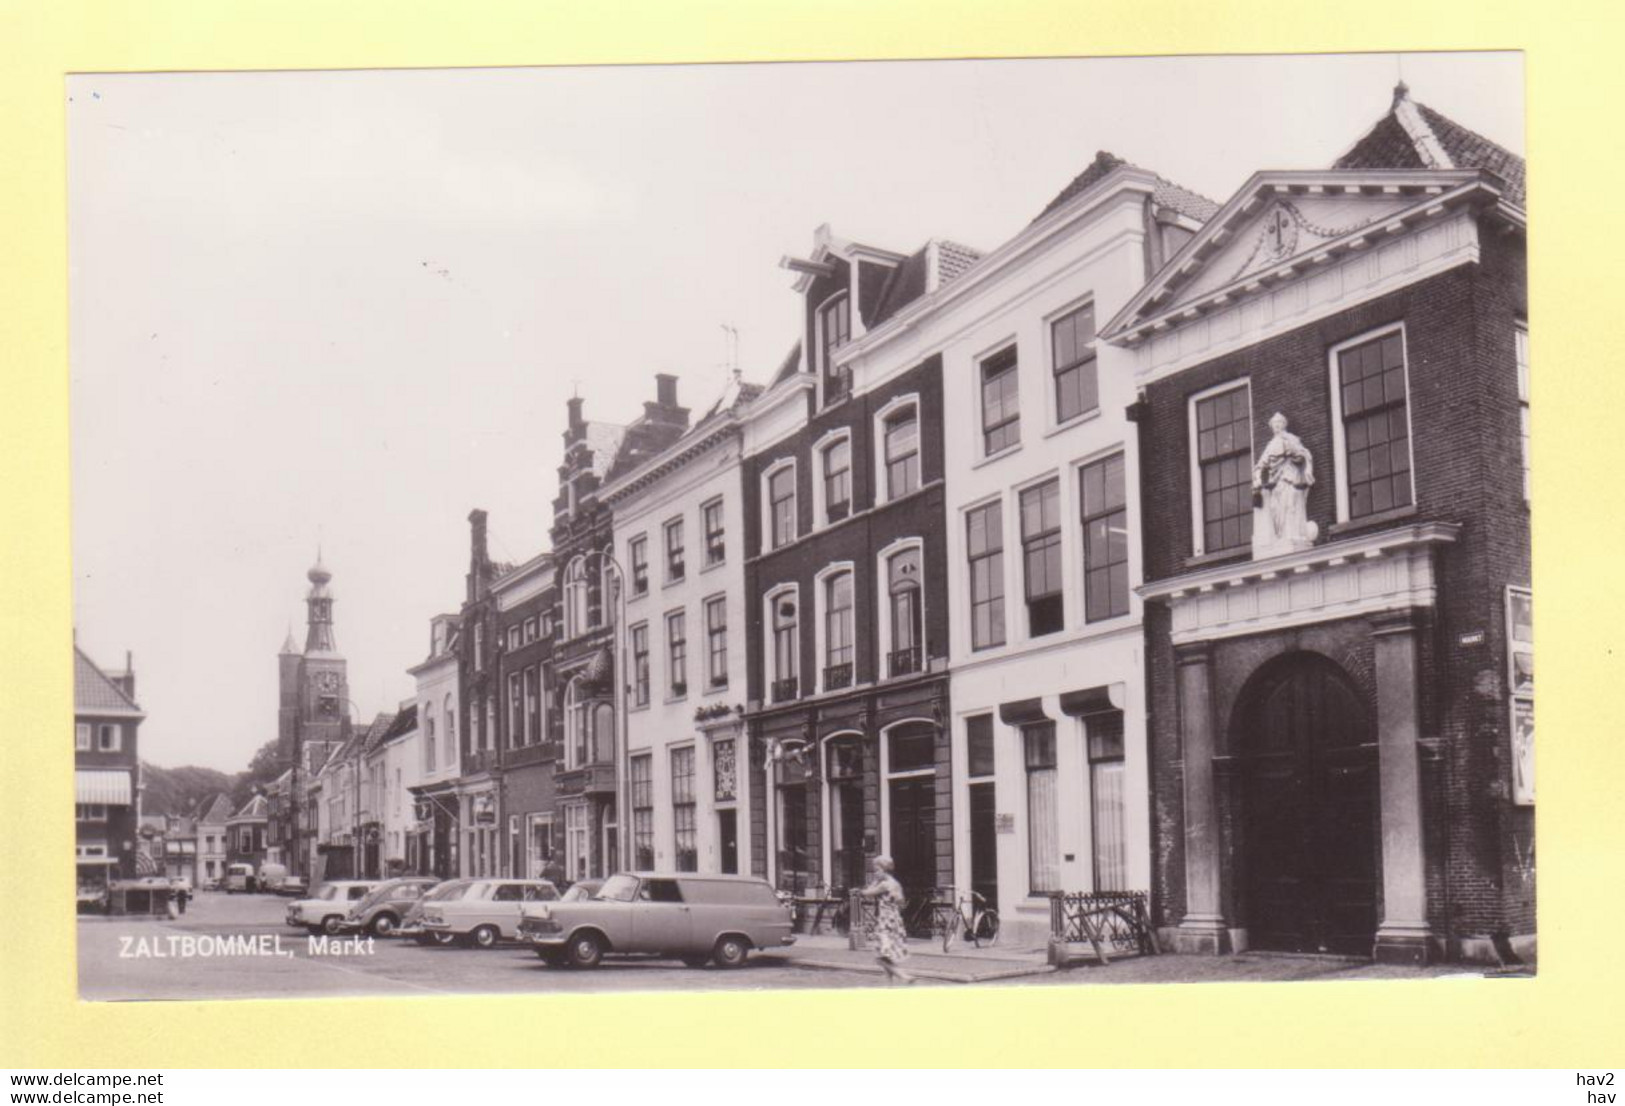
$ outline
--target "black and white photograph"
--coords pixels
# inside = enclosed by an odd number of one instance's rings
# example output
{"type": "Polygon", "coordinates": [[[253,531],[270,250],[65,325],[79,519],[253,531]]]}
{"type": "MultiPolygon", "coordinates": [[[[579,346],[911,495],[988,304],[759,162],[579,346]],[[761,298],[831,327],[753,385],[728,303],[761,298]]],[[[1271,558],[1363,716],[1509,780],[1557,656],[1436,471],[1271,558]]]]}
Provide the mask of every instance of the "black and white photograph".
{"type": "Polygon", "coordinates": [[[231,72],[78,73],[66,79],[77,993],[90,1001],[1359,980],[1402,991],[1448,976],[1536,973],[1535,781],[1524,58],[1517,51],[231,72]]]}

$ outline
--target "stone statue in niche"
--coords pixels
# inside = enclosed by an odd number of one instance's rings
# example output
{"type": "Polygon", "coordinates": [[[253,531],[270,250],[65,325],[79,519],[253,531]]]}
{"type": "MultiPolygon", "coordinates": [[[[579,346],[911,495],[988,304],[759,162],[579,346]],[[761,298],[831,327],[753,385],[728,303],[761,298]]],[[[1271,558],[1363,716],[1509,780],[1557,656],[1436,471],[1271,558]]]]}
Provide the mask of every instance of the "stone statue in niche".
{"type": "Polygon", "coordinates": [[[1259,456],[1253,470],[1252,481],[1254,511],[1252,544],[1254,560],[1310,548],[1318,536],[1318,525],[1307,518],[1307,498],[1314,481],[1312,455],[1299,438],[1287,430],[1288,420],[1278,412],[1269,419],[1273,437],[1259,456]]]}

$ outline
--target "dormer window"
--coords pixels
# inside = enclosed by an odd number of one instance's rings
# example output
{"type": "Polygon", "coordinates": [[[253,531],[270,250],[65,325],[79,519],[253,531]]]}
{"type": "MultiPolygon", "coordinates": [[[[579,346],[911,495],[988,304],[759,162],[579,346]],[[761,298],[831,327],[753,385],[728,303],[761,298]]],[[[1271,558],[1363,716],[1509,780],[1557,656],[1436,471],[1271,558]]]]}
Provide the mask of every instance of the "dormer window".
{"type": "Polygon", "coordinates": [[[834,353],[850,339],[850,300],[846,293],[842,291],[819,308],[818,315],[820,370],[824,379],[824,400],[826,404],[834,403],[846,397],[851,391],[851,371],[835,367],[834,353]]]}

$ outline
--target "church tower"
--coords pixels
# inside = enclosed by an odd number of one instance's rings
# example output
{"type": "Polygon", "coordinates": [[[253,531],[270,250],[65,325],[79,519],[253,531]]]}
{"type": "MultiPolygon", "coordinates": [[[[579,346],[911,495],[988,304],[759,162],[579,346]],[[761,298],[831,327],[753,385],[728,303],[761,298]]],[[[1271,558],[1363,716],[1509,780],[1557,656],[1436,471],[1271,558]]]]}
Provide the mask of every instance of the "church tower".
{"type": "Polygon", "coordinates": [[[294,640],[290,626],[278,658],[279,682],[278,750],[284,762],[293,755],[297,734],[300,710],[300,672],[302,665],[302,656],[294,640]]]}
{"type": "Polygon", "coordinates": [[[349,700],[346,660],[337,650],[333,624],[333,595],[329,586],[332,576],[318,553],[317,562],[307,571],[307,629],[304,651],[300,651],[290,630],[279,654],[279,701],[278,742],[284,758],[292,759],[297,749],[302,749],[305,769],[319,767],[344,738],[344,721],[349,700]]]}

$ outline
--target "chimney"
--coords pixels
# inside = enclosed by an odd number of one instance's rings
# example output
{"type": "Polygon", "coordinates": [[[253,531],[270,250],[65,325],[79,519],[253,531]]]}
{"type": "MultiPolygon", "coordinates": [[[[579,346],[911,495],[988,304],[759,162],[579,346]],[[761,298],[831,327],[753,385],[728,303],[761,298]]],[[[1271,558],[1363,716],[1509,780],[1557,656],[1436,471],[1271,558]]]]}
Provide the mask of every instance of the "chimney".
{"type": "Polygon", "coordinates": [[[568,411],[568,436],[572,438],[579,438],[585,426],[585,421],[582,415],[583,399],[578,396],[573,396],[567,401],[568,411]]]}
{"type": "Polygon", "coordinates": [[[133,702],[135,698],[135,679],[133,667],[133,653],[127,649],[126,654],[126,662],[124,671],[111,677],[112,682],[133,702]]]}
{"type": "MultiPolygon", "coordinates": [[[[677,392],[678,378],[673,374],[661,373],[656,375],[657,393],[656,402],[644,402],[644,418],[651,423],[659,424],[667,428],[678,428],[679,432],[687,428],[689,411],[678,404],[677,392]]],[[[663,448],[669,441],[654,444],[653,448],[663,448]]]]}
{"type": "Polygon", "coordinates": [[[477,508],[470,512],[468,519],[471,530],[471,552],[470,571],[468,577],[468,597],[470,601],[483,597],[485,586],[489,577],[489,561],[487,537],[487,511],[477,508]]]}

